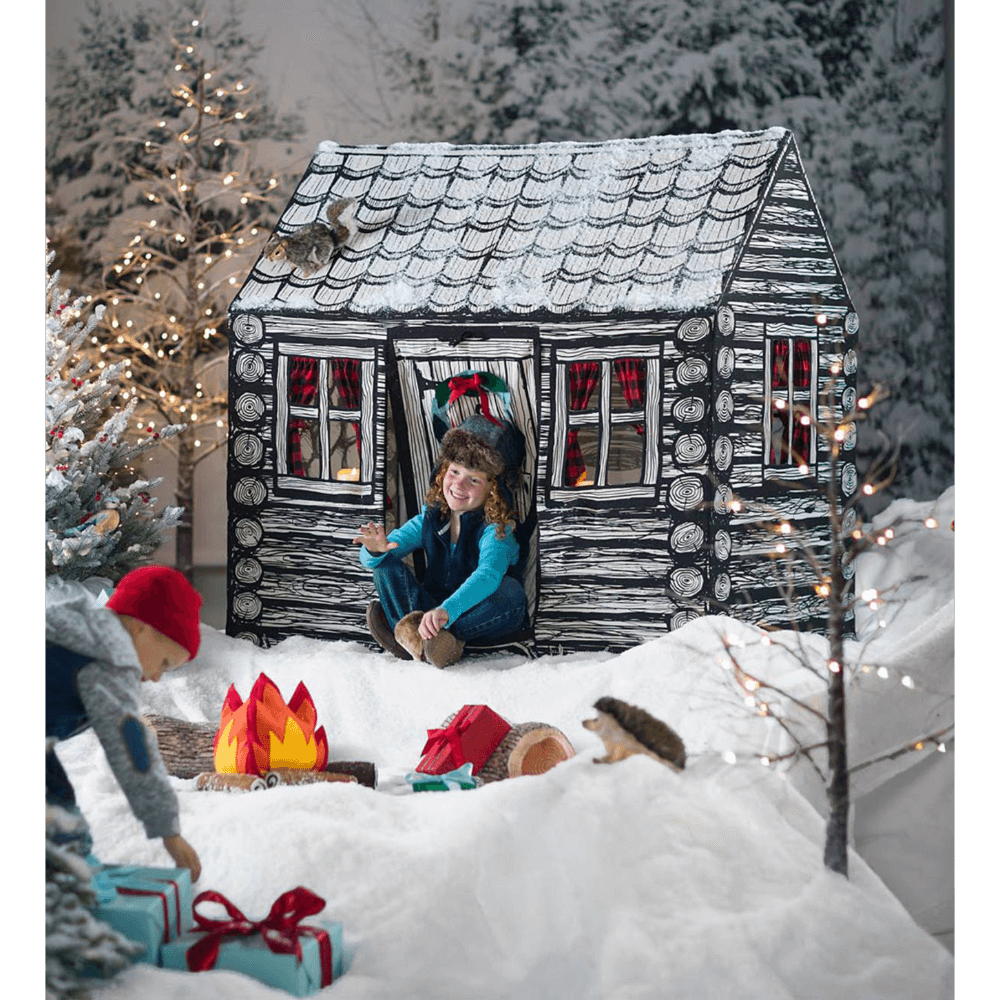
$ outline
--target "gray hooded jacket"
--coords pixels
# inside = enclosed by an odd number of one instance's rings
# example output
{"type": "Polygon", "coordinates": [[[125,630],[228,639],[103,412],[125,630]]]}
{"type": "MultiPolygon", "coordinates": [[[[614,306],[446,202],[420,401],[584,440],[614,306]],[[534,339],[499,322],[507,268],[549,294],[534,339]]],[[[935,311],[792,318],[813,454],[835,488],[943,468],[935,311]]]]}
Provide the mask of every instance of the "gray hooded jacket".
{"type": "Polygon", "coordinates": [[[135,815],[142,823],[149,838],[163,837],[180,833],[178,801],[168,777],[154,737],[147,727],[135,724],[140,718],[139,693],[142,671],[133,642],[114,612],[96,605],[95,596],[79,583],[51,577],[46,581],[46,640],[91,658],[76,674],[78,694],[111,768],[135,815]],[[146,745],[139,754],[126,738],[126,733],[141,733],[146,745]]]}

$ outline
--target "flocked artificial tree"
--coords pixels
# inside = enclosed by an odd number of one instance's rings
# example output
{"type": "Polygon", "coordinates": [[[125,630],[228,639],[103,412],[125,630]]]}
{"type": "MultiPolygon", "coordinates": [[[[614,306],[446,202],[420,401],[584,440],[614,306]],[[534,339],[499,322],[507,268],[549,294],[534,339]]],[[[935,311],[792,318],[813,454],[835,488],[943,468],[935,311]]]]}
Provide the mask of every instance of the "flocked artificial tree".
{"type": "Polygon", "coordinates": [[[82,321],[83,299],[70,300],[70,293],[59,288],[59,271],[47,277],[45,422],[46,468],[46,575],[57,574],[67,579],[106,578],[113,582],[148,558],[164,539],[164,532],[178,523],[182,511],[171,506],[158,513],[150,491],[160,480],[146,481],[136,476],[135,462],[161,440],[176,435],[181,427],[148,428],[137,440],[125,434],[138,401],[126,382],[125,363],[95,367],[86,355],[103,309],[97,308],[82,321]]]}
{"type": "Polygon", "coordinates": [[[49,803],[45,816],[46,844],[46,925],[45,938],[46,1000],[75,1000],[89,996],[94,977],[109,978],[127,967],[131,956],[142,950],[142,946],[125,938],[115,930],[95,917],[92,911],[97,904],[97,897],[91,882],[91,871],[83,852],[85,822],[81,815],[49,803]]]}

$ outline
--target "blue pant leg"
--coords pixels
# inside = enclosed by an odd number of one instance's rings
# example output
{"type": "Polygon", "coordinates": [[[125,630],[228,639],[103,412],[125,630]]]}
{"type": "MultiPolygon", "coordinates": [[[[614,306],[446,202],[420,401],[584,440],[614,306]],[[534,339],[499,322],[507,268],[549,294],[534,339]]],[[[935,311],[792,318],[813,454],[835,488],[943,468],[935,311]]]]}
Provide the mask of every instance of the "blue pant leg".
{"type": "Polygon", "coordinates": [[[526,596],[522,585],[512,577],[505,575],[497,591],[464,613],[453,623],[448,625],[448,629],[458,638],[466,641],[499,642],[520,630],[523,624],[526,611],[526,596]]]}
{"type": "Polygon", "coordinates": [[[374,585],[387,619],[392,629],[406,615],[416,610],[429,611],[438,604],[416,579],[408,566],[399,559],[390,555],[380,564],[372,569],[374,585]]]}

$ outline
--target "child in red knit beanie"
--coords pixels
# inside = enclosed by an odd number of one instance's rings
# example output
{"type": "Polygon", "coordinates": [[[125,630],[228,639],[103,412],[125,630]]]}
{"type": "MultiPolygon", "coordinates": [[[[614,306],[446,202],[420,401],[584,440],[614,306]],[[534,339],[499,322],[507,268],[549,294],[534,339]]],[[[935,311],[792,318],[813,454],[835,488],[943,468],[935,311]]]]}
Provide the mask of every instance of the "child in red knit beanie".
{"type": "MultiPolygon", "coordinates": [[[[99,607],[92,593],[79,583],[52,576],[46,583],[46,736],[61,740],[92,726],[99,739],[112,770],[137,818],[143,823],[149,838],[160,837],[177,866],[189,868],[195,881],[201,872],[197,853],[180,834],[178,802],[161,759],[155,738],[139,717],[139,682],[159,680],[162,675],[195,657],[199,647],[200,596],[180,572],[164,566],[146,566],[125,574],[104,607],[99,607]]],[[[48,749],[46,769],[46,801],[76,811],[75,791],[53,750],[48,749]]],[[[89,832],[81,851],[90,853],[89,832]]]]}

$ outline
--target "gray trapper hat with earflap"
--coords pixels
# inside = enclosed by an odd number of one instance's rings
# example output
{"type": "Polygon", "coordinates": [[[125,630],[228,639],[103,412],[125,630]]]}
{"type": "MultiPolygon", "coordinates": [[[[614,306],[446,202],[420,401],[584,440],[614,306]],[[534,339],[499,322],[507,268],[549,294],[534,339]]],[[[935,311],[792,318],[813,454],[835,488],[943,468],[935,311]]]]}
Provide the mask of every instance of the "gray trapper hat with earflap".
{"type": "Polygon", "coordinates": [[[443,438],[438,463],[453,462],[466,468],[481,471],[496,479],[508,504],[513,507],[513,491],[518,482],[525,455],[524,435],[509,421],[492,419],[476,412],[464,420],[459,426],[448,431],[443,438]]]}

